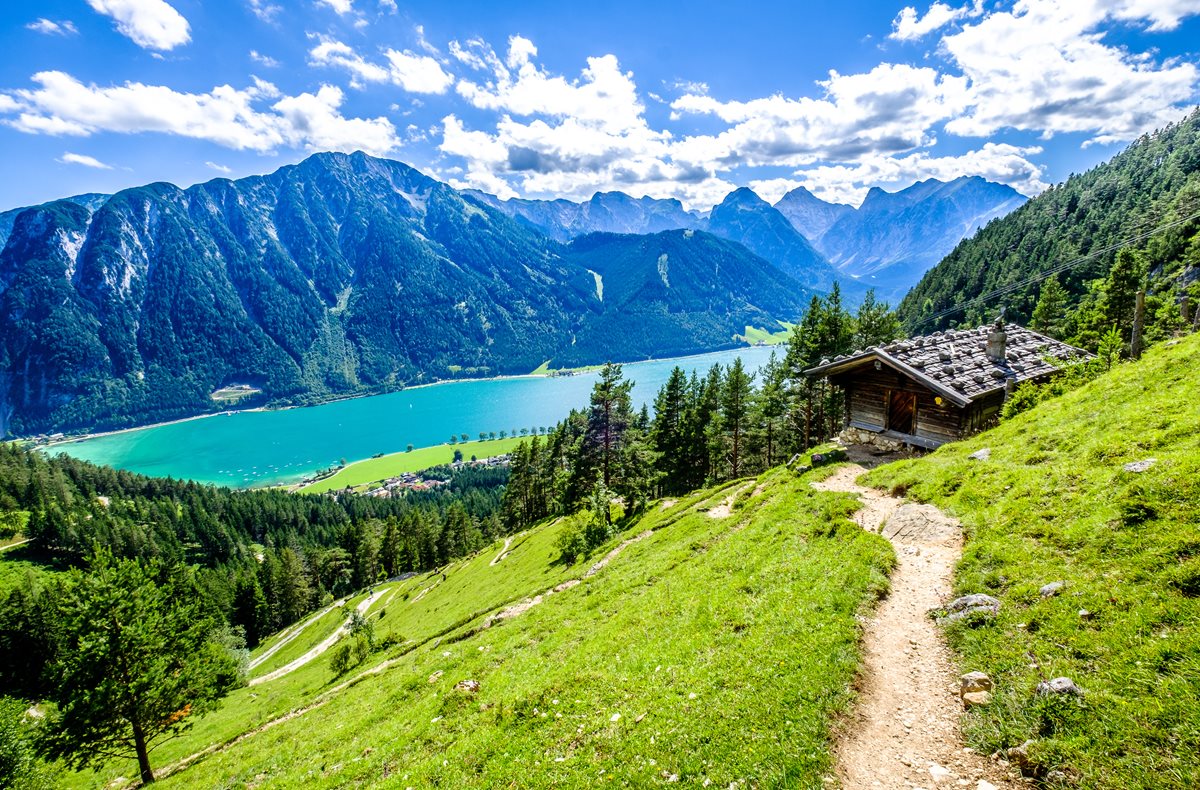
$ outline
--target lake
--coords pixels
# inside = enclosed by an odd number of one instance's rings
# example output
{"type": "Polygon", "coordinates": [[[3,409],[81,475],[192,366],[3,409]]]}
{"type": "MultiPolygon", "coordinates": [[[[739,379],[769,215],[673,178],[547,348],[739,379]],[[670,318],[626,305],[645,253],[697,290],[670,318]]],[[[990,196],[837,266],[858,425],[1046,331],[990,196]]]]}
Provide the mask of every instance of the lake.
{"type": "MultiPolygon", "coordinates": [[[[494,432],[553,426],[574,409],[586,407],[597,373],[584,373],[563,377],[524,377],[452,382],[301,408],[266,411],[245,411],[122,432],[47,448],[49,453],[64,452],[77,458],[153,476],[182,478],[240,488],[294,482],[343,461],[352,462],[381,453],[403,451],[409,443],[417,447],[437,445],[465,432],[474,440],[480,432],[494,432]]],[[[758,371],[769,358],[772,348],[747,348],[676,359],[624,364],[625,377],[634,380],[633,398],[635,407],[650,403],[675,366],[702,374],[714,364],[729,365],[739,356],[749,371],[758,371]]]]}

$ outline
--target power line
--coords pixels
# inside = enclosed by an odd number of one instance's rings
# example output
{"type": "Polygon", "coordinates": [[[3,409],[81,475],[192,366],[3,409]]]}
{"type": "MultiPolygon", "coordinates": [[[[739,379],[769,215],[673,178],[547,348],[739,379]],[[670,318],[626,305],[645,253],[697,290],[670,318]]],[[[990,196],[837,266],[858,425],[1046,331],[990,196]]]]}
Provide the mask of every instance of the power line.
{"type": "Polygon", "coordinates": [[[1156,227],[1134,236],[1092,251],[1076,259],[1056,265],[1044,271],[1014,283],[1000,287],[955,306],[941,310],[921,319],[912,326],[916,328],[945,316],[976,306],[981,305],[998,296],[1003,296],[1023,289],[1033,284],[1073,268],[1096,257],[1122,248],[1130,244],[1138,242],[1158,233],[1200,218],[1200,212],[1156,227]]]}

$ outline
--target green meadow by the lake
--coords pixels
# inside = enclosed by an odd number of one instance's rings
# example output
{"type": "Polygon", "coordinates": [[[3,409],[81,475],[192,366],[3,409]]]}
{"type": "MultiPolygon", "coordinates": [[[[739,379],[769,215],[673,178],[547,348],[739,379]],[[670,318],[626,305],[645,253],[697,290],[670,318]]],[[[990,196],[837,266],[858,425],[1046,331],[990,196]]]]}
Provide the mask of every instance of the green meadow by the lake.
{"type": "Polygon", "coordinates": [[[520,436],[493,440],[463,442],[394,453],[349,464],[334,474],[302,488],[304,492],[317,493],[378,482],[405,472],[414,472],[432,467],[452,463],[455,452],[460,452],[465,460],[489,457],[508,453],[524,438],[520,436]]]}

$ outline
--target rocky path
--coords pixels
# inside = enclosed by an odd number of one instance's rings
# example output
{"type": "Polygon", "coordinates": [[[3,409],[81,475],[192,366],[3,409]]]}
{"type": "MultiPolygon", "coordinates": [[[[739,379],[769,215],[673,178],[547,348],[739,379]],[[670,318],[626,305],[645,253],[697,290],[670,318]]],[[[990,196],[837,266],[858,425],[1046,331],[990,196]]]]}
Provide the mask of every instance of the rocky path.
{"type": "Polygon", "coordinates": [[[915,788],[964,787],[980,790],[1023,787],[1002,773],[998,766],[963,746],[959,725],[962,708],[958,695],[959,674],[937,628],[926,612],[943,604],[950,596],[953,567],[963,551],[960,525],[933,506],[910,503],[855,483],[865,468],[852,463],[838,469],[829,479],[813,484],[816,489],[858,494],[864,505],[853,517],[866,531],[880,532],[893,543],[899,564],[891,576],[891,593],[879,605],[864,632],[864,665],[859,682],[859,699],[844,725],[836,749],[837,769],[841,785],[847,789],[911,790],[915,788]]]}
{"type": "Polygon", "coordinates": [[[508,535],[505,539],[504,544],[500,551],[490,562],[488,566],[495,566],[500,562],[508,555],[510,547],[513,541],[513,537],[508,535]]]}
{"type": "MultiPolygon", "coordinates": [[[[291,673],[315,659],[334,646],[351,624],[349,616],[346,621],[327,638],[304,654],[285,665],[265,675],[249,680],[248,685],[253,686],[268,682],[291,673]]],[[[377,589],[357,605],[356,610],[363,615],[382,596],[391,590],[377,589]]]]}

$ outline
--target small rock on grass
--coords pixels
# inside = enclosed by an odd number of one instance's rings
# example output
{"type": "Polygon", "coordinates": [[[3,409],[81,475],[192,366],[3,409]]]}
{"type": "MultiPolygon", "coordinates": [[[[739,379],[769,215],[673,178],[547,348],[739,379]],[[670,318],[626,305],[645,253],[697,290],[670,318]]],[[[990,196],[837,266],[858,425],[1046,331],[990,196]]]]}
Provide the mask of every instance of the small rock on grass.
{"type": "Polygon", "coordinates": [[[1123,467],[1124,471],[1132,473],[1140,473],[1146,471],[1155,465],[1158,459],[1152,458],[1148,458],[1143,460],[1134,462],[1126,463],[1123,467]]]}
{"type": "Polygon", "coordinates": [[[962,675],[960,681],[960,696],[970,693],[981,692],[989,692],[993,690],[994,684],[988,675],[982,672],[976,671],[962,675]]]}
{"type": "Polygon", "coordinates": [[[987,691],[978,691],[976,692],[970,692],[962,694],[961,699],[965,708],[980,707],[988,705],[991,701],[992,697],[991,693],[987,691]]]}
{"type": "Polygon", "coordinates": [[[1065,694],[1065,695],[1082,696],[1083,692],[1071,679],[1064,677],[1060,677],[1045,681],[1039,683],[1035,692],[1040,696],[1047,696],[1065,694]]]}
{"type": "Polygon", "coordinates": [[[969,459],[974,460],[985,461],[990,459],[991,452],[991,448],[983,448],[967,456],[969,459]]]}
{"type": "Polygon", "coordinates": [[[1042,586],[1039,590],[1039,595],[1043,598],[1047,598],[1055,596],[1062,590],[1066,583],[1062,581],[1054,581],[1042,586]]]}
{"type": "Polygon", "coordinates": [[[472,679],[469,679],[458,682],[454,687],[455,690],[474,694],[479,692],[481,685],[478,681],[472,679]]]}
{"type": "Polygon", "coordinates": [[[987,594],[977,593],[960,597],[950,602],[945,609],[944,621],[951,622],[964,619],[974,614],[978,613],[989,616],[997,615],[1001,606],[1001,601],[987,594]]]}

